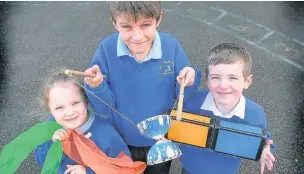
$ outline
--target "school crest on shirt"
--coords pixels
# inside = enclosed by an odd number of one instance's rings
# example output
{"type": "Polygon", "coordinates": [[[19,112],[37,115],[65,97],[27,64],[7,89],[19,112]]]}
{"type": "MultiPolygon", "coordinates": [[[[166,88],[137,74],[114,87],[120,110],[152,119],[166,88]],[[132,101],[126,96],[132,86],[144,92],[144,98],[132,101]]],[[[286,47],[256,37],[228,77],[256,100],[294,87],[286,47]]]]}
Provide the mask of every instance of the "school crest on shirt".
{"type": "Polygon", "coordinates": [[[162,74],[173,74],[174,72],[174,61],[165,61],[160,64],[160,69],[159,73],[162,74]]]}

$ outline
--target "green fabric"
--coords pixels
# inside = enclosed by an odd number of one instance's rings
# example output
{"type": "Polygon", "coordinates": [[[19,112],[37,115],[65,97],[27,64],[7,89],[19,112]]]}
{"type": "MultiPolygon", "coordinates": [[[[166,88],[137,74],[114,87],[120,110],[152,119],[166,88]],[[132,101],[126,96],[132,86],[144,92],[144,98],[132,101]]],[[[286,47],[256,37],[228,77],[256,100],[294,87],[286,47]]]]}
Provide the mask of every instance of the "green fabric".
{"type": "Polygon", "coordinates": [[[48,152],[47,156],[45,160],[44,165],[42,169],[41,174],[56,174],[58,170],[62,155],[63,151],[62,145],[60,141],[55,141],[52,146],[48,152]]]}
{"type": "Polygon", "coordinates": [[[21,134],[8,144],[4,146],[0,154],[0,169],[1,173],[10,174],[14,173],[24,159],[26,159],[29,154],[39,145],[52,139],[53,133],[61,127],[58,123],[53,121],[54,122],[49,122],[39,123],[34,126],[21,134]]]}

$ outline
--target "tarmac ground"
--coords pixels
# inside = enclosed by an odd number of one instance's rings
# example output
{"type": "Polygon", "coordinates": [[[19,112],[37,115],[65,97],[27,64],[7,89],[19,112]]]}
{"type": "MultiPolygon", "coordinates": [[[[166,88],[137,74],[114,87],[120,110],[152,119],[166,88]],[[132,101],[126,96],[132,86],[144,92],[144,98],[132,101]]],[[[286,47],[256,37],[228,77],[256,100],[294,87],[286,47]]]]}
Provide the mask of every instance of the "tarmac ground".
{"type": "MultiPolygon", "coordinates": [[[[244,94],[263,106],[267,114],[268,128],[277,147],[275,168],[271,173],[304,173],[304,128],[303,110],[304,102],[304,32],[304,4],[300,2],[162,2],[162,8],[165,16],[158,31],[171,32],[180,42],[184,48],[192,64],[204,70],[206,57],[209,50],[218,44],[225,42],[233,42],[244,46],[250,50],[253,60],[254,83],[244,94]]],[[[55,68],[64,67],[81,70],[86,69],[100,41],[108,35],[115,32],[109,18],[106,2],[0,2],[0,45],[1,51],[0,70],[0,149],[15,137],[35,124],[46,119],[48,114],[41,105],[39,100],[42,84],[47,74],[55,68]]],[[[40,173],[40,169],[36,164],[31,154],[21,165],[16,173],[40,173]]],[[[245,160],[239,174],[259,174],[259,163],[245,160]]],[[[179,161],[174,159],[171,169],[171,174],[179,174],[181,169],[179,161]]],[[[200,87],[205,88],[203,82],[200,87]]]]}

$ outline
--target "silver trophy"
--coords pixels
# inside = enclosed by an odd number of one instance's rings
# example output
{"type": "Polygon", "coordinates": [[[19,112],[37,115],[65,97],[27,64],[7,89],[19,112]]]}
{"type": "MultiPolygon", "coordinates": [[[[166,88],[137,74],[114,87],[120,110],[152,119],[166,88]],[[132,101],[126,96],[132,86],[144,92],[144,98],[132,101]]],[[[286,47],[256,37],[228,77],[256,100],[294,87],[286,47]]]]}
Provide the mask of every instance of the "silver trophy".
{"type": "Polygon", "coordinates": [[[182,155],[182,154],[178,146],[173,143],[169,140],[167,140],[164,136],[168,131],[171,125],[171,119],[170,115],[159,115],[152,117],[145,120],[136,125],[140,131],[144,136],[157,140],[157,141],[150,149],[147,155],[147,165],[152,165],[157,164],[177,158],[182,155]]]}

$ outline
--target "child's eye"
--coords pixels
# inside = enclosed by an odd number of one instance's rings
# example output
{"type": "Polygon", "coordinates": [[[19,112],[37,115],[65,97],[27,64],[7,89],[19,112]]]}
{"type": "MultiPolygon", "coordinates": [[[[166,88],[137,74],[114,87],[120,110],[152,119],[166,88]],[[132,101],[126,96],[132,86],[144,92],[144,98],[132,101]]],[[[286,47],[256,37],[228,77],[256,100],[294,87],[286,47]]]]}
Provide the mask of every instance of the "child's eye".
{"type": "Polygon", "coordinates": [[[58,111],[62,111],[63,109],[63,107],[56,107],[55,110],[58,111]]]}
{"type": "Polygon", "coordinates": [[[123,25],[125,26],[122,26],[122,28],[127,29],[131,29],[131,26],[127,25],[123,25]]]}
{"type": "Polygon", "coordinates": [[[72,106],[73,104],[73,106],[79,104],[81,102],[79,101],[75,101],[77,102],[73,102],[72,106]]]}
{"type": "Polygon", "coordinates": [[[151,26],[151,24],[143,24],[142,27],[145,28],[151,26]]]}
{"type": "Polygon", "coordinates": [[[219,79],[219,77],[211,77],[211,79],[219,79]]]}
{"type": "Polygon", "coordinates": [[[238,80],[238,78],[234,77],[230,77],[230,79],[234,80],[238,80]]]}

